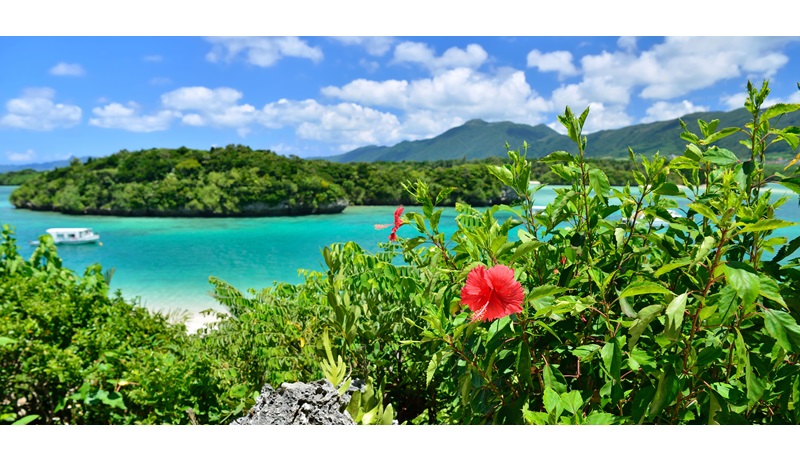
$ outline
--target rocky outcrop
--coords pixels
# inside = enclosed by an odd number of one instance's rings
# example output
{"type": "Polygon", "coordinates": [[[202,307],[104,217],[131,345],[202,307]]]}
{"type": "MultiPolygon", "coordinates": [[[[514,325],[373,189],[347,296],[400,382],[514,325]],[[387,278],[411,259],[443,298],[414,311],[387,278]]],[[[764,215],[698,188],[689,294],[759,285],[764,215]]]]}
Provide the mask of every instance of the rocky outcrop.
{"type": "Polygon", "coordinates": [[[355,391],[364,391],[366,385],[360,380],[354,380],[344,395],[340,396],[334,386],[328,381],[324,379],[308,383],[299,382],[295,383],[284,383],[276,391],[268,384],[264,386],[255,404],[245,416],[235,420],[230,424],[237,425],[350,425],[355,424],[349,414],[345,409],[355,391]]]}

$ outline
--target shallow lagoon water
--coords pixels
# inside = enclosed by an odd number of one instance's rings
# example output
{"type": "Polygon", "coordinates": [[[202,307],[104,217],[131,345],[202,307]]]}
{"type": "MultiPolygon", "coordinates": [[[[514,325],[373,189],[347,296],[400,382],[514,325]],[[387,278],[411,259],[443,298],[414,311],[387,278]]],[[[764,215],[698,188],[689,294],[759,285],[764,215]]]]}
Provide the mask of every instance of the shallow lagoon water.
{"type": "MultiPolygon", "coordinates": [[[[0,223],[12,225],[22,255],[28,257],[33,249],[27,242],[37,239],[50,227],[90,227],[100,234],[102,245],[59,246],[59,253],[66,267],[80,273],[90,264],[99,263],[105,268],[116,268],[111,285],[112,290],[120,289],[126,299],[138,298],[141,304],[153,309],[179,309],[194,312],[220,306],[208,293],[212,288],[207,278],[212,275],[231,283],[240,290],[270,286],[276,281],[294,283],[302,282],[297,269],[324,270],[321,248],[335,242],[354,241],[370,252],[378,251],[378,243],[387,241],[389,229],[375,230],[374,223],[392,223],[395,206],[349,207],[341,214],[292,217],[248,218],[139,218],[100,216],[76,216],[16,209],[7,200],[14,187],[0,186],[0,223]]],[[[778,186],[772,191],[792,197],[779,211],[779,218],[800,222],[800,211],[796,195],[778,186]]],[[[449,234],[456,230],[454,208],[446,208],[441,220],[442,231],[449,234]]],[[[556,197],[552,187],[545,187],[535,194],[536,205],[546,205],[556,197]]],[[[790,238],[800,235],[799,225],[777,231],[790,238]]],[[[415,236],[416,230],[411,226],[400,228],[399,235],[408,238],[415,236]]],[[[420,211],[420,207],[407,207],[406,211],[420,211]]]]}

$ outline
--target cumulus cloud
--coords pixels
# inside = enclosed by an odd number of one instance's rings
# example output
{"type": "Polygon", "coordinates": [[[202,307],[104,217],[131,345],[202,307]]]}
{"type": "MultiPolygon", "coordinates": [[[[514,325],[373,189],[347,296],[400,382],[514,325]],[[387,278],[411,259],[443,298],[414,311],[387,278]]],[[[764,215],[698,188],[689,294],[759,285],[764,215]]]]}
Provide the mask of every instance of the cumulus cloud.
{"type": "Polygon", "coordinates": [[[710,86],[722,80],[738,77],[743,74],[768,78],[788,62],[788,57],[780,51],[793,37],[762,38],[758,37],[667,37],[664,42],[638,54],[627,52],[604,52],[600,54],[584,56],[581,61],[585,81],[601,78],[627,91],[637,86],[642,88],[640,96],[647,99],[667,100],[710,86]]]}
{"type": "Polygon", "coordinates": [[[227,87],[212,89],[200,87],[184,87],[161,95],[162,104],[167,108],[179,111],[195,111],[182,117],[182,122],[187,125],[194,126],[208,126],[236,128],[241,136],[250,132],[247,126],[256,120],[258,113],[254,106],[247,104],[237,104],[243,95],[240,91],[227,87]]]}
{"type": "Polygon", "coordinates": [[[346,101],[367,105],[401,110],[409,114],[429,111],[438,116],[443,124],[451,123],[454,118],[465,119],[481,118],[487,120],[514,120],[527,123],[539,123],[543,117],[541,113],[550,110],[550,104],[531,89],[526,80],[524,72],[513,70],[502,70],[493,75],[484,74],[469,68],[457,68],[438,74],[431,78],[424,78],[411,81],[399,80],[374,81],[359,79],[340,87],[329,86],[322,89],[324,95],[346,101]]]}
{"type": "Polygon", "coordinates": [[[366,37],[360,36],[352,37],[341,36],[343,37],[333,37],[331,38],[345,45],[358,46],[363,47],[371,56],[381,56],[387,53],[391,48],[395,41],[395,39],[391,37],[366,37]]]}
{"type": "Polygon", "coordinates": [[[102,107],[97,107],[92,110],[95,116],[89,120],[89,125],[105,128],[121,129],[133,132],[151,132],[167,130],[173,120],[180,116],[176,112],[164,110],[152,115],[142,115],[138,114],[139,106],[131,101],[127,106],[114,102],[102,107]]]}
{"type": "Polygon", "coordinates": [[[441,56],[437,57],[433,49],[426,44],[417,42],[406,42],[399,43],[395,48],[392,63],[409,63],[418,64],[424,67],[432,73],[439,73],[454,68],[477,68],[484,64],[488,58],[488,54],[480,45],[474,44],[470,44],[464,49],[452,47],[445,51],[441,56]]]}
{"type": "Polygon", "coordinates": [[[211,37],[206,39],[213,44],[211,51],[206,55],[206,59],[211,62],[230,62],[237,58],[239,54],[243,54],[246,62],[250,64],[262,67],[271,67],[284,57],[306,58],[316,62],[323,60],[323,52],[317,47],[311,47],[304,41],[296,37],[211,37]]]}
{"type": "Polygon", "coordinates": [[[70,63],[60,62],[49,70],[50,74],[57,76],[83,76],[85,73],[85,71],[81,65],[76,63],[70,63]]]}
{"type": "Polygon", "coordinates": [[[24,91],[21,97],[10,100],[6,103],[7,113],[0,118],[0,126],[41,131],[47,131],[57,128],[68,128],[79,124],[81,119],[82,111],[78,106],[52,102],[56,92],[49,88],[32,88],[24,91]]]}
{"type": "Polygon", "coordinates": [[[261,124],[270,128],[294,127],[299,138],[336,143],[340,150],[349,150],[355,147],[373,144],[382,144],[399,138],[400,122],[395,115],[352,103],[341,103],[333,105],[323,105],[312,99],[297,101],[282,99],[264,106],[260,119],[261,124]]]}
{"type": "Polygon", "coordinates": [[[646,111],[646,116],[640,121],[644,123],[675,119],[695,112],[705,112],[710,110],[707,106],[695,105],[691,102],[687,100],[682,100],[684,101],[672,103],[661,101],[652,104],[646,111]]]}
{"type": "Polygon", "coordinates": [[[533,50],[527,54],[527,67],[534,67],[543,72],[557,72],[560,78],[576,75],[578,72],[572,61],[573,57],[572,53],[568,51],[558,51],[547,53],[542,53],[538,50],[533,50]]]}
{"type": "Polygon", "coordinates": [[[36,152],[32,149],[28,149],[23,152],[4,152],[8,160],[13,163],[21,163],[33,161],[36,156],[36,152]]]}

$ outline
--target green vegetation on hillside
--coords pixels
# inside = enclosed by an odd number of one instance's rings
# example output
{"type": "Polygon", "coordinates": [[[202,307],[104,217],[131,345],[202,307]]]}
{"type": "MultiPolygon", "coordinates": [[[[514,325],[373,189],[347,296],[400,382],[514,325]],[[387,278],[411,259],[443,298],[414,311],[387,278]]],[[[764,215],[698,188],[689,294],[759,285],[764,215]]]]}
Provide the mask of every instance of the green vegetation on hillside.
{"type": "MultiPolygon", "coordinates": [[[[447,190],[443,205],[465,202],[478,206],[509,202],[511,192],[486,169],[486,164],[501,164],[508,159],[493,158],[478,162],[470,161],[344,163],[279,156],[270,151],[255,151],[239,144],[205,151],[182,149],[154,149],[135,152],[122,151],[107,157],[91,159],[85,163],[75,160],[69,166],[37,174],[12,193],[10,200],[16,207],[79,214],[190,216],[231,216],[284,215],[340,212],[346,205],[385,205],[412,204],[417,201],[401,187],[405,181],[418,179],[427,183],[434,194],[447,190]]],[[[597,165],[605,170],[613,184],[625,184],[633,165],[628,161],[598,160],[597,165]]],[[[559,183],[547,164],[535,164],[531,179],[546,183],[559,183]]]]}
{"type": "MultiPolygon", "coordinates": [[[[508,122],[488,123],[481,120],[471,120],[436,137],[417,141],[402,142],[393,146],[367,146],[329,159],[342,162],[365,161],[424,161],[454,159],[483,159],[493,157],[505,157],[506,151],[502,143],[508,143],[511,148],[520,148],[525,141],[529,146],[528,157],[539,158],[559,150],[574,152],[569,138],[544,125],[533,126],[508,122]]],[[[651,156],[657,152],[664,156],[681,155],[685,144],[680,137],[681,127],[678,119],[634,125],[618,129],[598,131],[586,135],[589,145],[586,157],[626,159],[629,145],[637,154],[651,156]]],[[[729,112],[715,112],[693,113],[681,118],[693,133],[700,133],[696,124],[699,119],[708,122],[718,119],[720,128],[739,126],[748,120],[749,114],[745,107],[729,112]]],[[[722,139],[716,143],[719,147],[729,149],[742,159],[748,156],[748,150],[738,142],[745,136],[738,134],[722,139]]],[[[778,143],[769,150],[768,161],[785,164],[793,155],[789,146],[784,143],[778,143]]],[[[775,120],[774,127],[800,126],[800,112],[790,112],[775,120]]]]}
{"type": "Polygon", "coordinates": [[[18,171],[4,173],[0,173],[0,185],[21,185],[29,180],[33,178],[37,175],[37,171],[33,169],[26,169],[18,171]]]}

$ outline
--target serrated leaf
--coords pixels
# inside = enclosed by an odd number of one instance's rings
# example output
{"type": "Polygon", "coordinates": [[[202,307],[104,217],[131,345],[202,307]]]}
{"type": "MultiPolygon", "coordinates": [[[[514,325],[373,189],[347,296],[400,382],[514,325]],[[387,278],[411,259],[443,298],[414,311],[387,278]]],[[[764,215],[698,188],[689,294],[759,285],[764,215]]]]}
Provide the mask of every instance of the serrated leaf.
{"type": "Polygon", "coordinates": [[[759,294],[766,298],[774,301],[788,310],[788,307],[780,293],[780,289],[778,284],[775,280],[764,274],[759,274],[759,294]]]}
{"type": "Polygon", "coordinates": [[[729,166],[739,162],[738,159],[734,153],[726,149],[722,149],[714,147],[707,150],[704,154],[701,162],[706,162],[722,166],[729,166]]]}
{"type": "Polygon", "coordinates": [[[428,387],[433,377],[438,366],[442,359],[442,355],[443,355],[442,351],[437,351],[432,357],[428,365],[426,372],[426,387],[428,387]]]}
{"type": "Polygon", "coordinates": [[[549,414],[553,415],[557,418],[561,413],[562,408],[561,405],[561,399],[557,392],[549,387],[545,387],[543,395],[543,404],[546,410],[549,414]]]}
{"type": "Polygon", "coordinates": [[[567,393],[561,394],[561,404],[565,410],[572,414],[576,414],[580,411],[583,404],[583,400],[581,396],[579,391],[574,390],[567,393]]]}
{"type": "Polygon", "coordinates": [[[608,179],[604,172],[598,169],[594,168],[589,171],[589,179],[590,185],[594,190],[596,194],[604,198],[607,197],[610,190],[610,184],[608,179]]]}
{"type": "Polygon", "coordinates": [[[774,117],[791,112],[796,111],[800,108],[800,104],[789,104],[779,103],[769,107],[762,113],[761,118],[763,120],[768,120],[774,117]]]}
{"type": "Polygon", "coordinates": [[[785,312],[764,308],[762,314],[764,321],[764,326],[767,332],[771,337],[775,338],[778,344],[789,353],[800,351],[800,327],[792,316],[785,312]]]}
{"type": "Polygon", "coordinates": [[[729,284],[733,287],[737,294],[746,304],[750,304],[755,301],[759,293],[760,287],[760,282],[757,274],[746,264],[738,262],[727,262],[723,267],[723,271],[727,279],[729,284]]]}
{"type": "Polygon", "coordinates": [[[729,127],[713,133],[707,137],[698,142],[703,145],[708,145],[714,142],[740,131],[740,128],[736,127],[729,127]]]}

